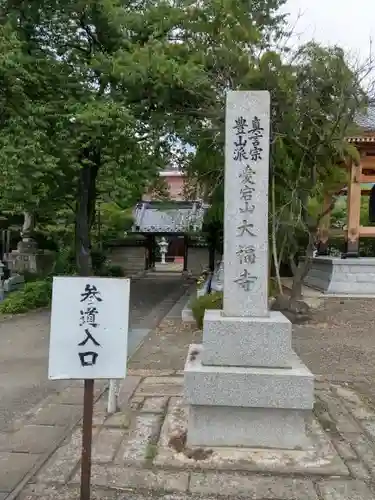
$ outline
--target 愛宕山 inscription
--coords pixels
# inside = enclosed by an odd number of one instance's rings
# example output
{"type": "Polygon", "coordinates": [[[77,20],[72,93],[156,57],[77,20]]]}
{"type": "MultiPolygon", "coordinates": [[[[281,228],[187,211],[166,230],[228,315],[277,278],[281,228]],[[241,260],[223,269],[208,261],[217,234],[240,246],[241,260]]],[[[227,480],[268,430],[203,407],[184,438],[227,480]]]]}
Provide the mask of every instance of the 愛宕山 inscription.
{"type": "Polygon", "coordinates": [[[225,179],[224,261],[225,274],[224,283],[224,313],[229,316],[268,316],[268,193],[269,159],[270,99],[268,91],[263,92],[228,92],[227,97],[225,179]]]}

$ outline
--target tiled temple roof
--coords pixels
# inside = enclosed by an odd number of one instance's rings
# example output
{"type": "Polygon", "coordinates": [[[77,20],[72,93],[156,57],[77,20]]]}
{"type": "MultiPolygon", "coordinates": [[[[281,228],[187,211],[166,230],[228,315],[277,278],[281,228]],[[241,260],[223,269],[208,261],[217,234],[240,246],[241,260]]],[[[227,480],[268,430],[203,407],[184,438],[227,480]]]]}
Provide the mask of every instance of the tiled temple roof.
{"type": "Polygon", "coordinates": [[[362,129],[363,135],[359,135],[353,136],[347,138],[348,142],[353,143],[375,143],[375,100],[369,101],[369,104],[366,113],[358,114],[355,119],[355,123],[362,129]]]}
{"type": "Polygon", "coordinates": [[[355,119],[356,124],[362,128],[365,132],[375,132],[375,100],[371,100],[369,104],[366,113],[362,114],[358,114],[356,118],[355,119]]]}
{"type": "Polygon", "coordinates": [[[151,201],[137,203],[133,213],[134,220],[133,231],[141,233],[179,233],[196,232],[201,231],[204,217],[207,207],[201,201],[169,201],[165,202],[151,201]]]}

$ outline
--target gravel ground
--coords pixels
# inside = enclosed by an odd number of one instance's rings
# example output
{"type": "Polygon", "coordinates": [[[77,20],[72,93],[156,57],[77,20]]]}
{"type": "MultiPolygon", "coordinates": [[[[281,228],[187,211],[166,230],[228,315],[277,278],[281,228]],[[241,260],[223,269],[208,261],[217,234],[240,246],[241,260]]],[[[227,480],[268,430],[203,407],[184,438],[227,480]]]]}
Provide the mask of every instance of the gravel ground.
{"type": "Polygon", "coordinates": [[[183,370],[188,351],[188,346],[193,343],[201,343],[202,339],[202,332],[196,328],[195,324],[185,323],[177,319],[166,319],[160,323],[159,327],[152,331],[138,350],[128,364],[128,368],[135,370],[141,369],[154,370],[183,370]]]}
{"type": "MultiPolygon", "coordinates": [[[[319,307],[312,312],[312,319],[309,323],[293,326],[293,347],[306,364],[315,375],[322,375],[333,380],[371,384],[375,375],[375,300],[369,299],[330,299],[323,300],[319,307]]],[[[201,342],[202,334],[193,324],[183,323],[179,320],[168,320],[162,322],[157,329],[150,334],[140,349],[132,359],[129,367],[133,369],[164,369],[183,370],[189,344],[201,342]]]]}
{"type": "Polygon", "coordinates": [[[294,348],[314,374],[318,374],[344,381],[364,380],[370,382],[374,379],[375,371],[375,299],[326,299],[319,308],[313,311],[313,319],[307,324],[293,326],[293,340],[294,348]]]}

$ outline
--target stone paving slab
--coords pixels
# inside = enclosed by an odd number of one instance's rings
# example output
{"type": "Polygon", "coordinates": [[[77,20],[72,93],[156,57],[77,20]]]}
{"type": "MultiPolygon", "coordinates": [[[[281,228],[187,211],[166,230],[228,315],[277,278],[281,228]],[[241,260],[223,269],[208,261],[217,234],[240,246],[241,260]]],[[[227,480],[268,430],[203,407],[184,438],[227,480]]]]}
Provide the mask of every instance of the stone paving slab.
{"type": "Polygon", "coordinates": [[[17,484],[22,477],[37,463],[39,456],[35,454],[22,453],[0,452],[0,480],[1,490],[10,492],[17,484]]]}
{"type": "Polygon", "coordinates": [[[303,450],[285,450],[240,448],[211,448],[202,459],[197,460],[196,456],[200,454],[198,449],[194,454],[194,449],[188,450],[179,445],[185,441],[187,422],[187,414],[180,398],[172,398],[163,426],[158,444],[158,453],[154,461],[155,465],[166,467],[232,470],[242,470],[256,472],[268,472],[288,474],[299,474],[336,475],[345,476],[350,474],[348,469],[330,441],[326,436],[317,420],[313,420],[309,433],[311,445],[303,450]],[[175,442],[175,447],[171,446],[171,439],[175,442]]]}
{"type": "MultiPolygon", "coordinates": [[[[91,496],[92,500],[217,500],[217,496],[197,495],[193,495],[189,493],[166,493],[149,490],[140,491],[136,492],[128,490],[124,492],[120,490],[113,490],[98,488],[94,486],[91,491],[91,496]]],[[[19,497],[19,500],[77,500],[79,497],[79,486],[73,485],[59,487],[39,485],[29,485],[19,497]]]]}
{"type": "Polygon", "coordinates": [[[128,374],[124,381],[121,382],[121,386],[119,391],[118,400],[119,407],[122,408],[126,407],[134,392],[140,383],[142,379],[142,377],[138,375],[130,375],[128,374]]]}
{"type": "MultiPolygon", "coordinates": [[[[41,402],[29,410],[21,417],[14,421],[9,431],[0,434],[0,500],[4,491],[8,494],[24,481],[27,481],[29,476],[35,473],[61,442],[68,433],[70,441],[72,430],[82,416],[82,400],[77,404],[78,396],[83,394],[78,382],[73,382],[69,388],[65,387],[48,396],[41,402]]],[[[105,388],[105,382],[101,382],[96,387],[95,398],[99,397],[105,388]]],[[[80,448],[81,438],[79,433],[79,439],[75,438],[80,448]]]]}
{"type": "Polygon", "coordinates": [[[122,428],[118,429],[109,429],[105,428],[100,430],[98,435],[95,440],[94,445],[92,451],[92,461],[99,463],[109,463],[114,459],[115,455],[119,448],[121,443],[124,438],[124,432],[122,428]]]}
{"type": "MultiPolygon", "coordinates": [[[[186,449],[186,411],[182,403],[181,394],[175,395],[183,377],[175,374],[159,376],[149,373],[137,374],[127,389],[132,396],[122,407],[122,411],[112,415],[101,415],[105,408],[106,396],[100,397],[95,406],[95,413],[100,416],[101,423],[94,427],[93,446],[93,487],[103,489],[102,498],[129,500],[246,500],[367,500],[375,498],[375,435],[375,410],[367,399],[348,385],[333,384],[320,380],[316,385],[316,403],[310,431],[313,442],[310,448],[293,450],[239,449],[186,449]]],[[[67,439],[32,481],[19,500],[74,498],[73,491],[80,479],[80,460],[81,430],[78,426],[71,438],[67,439]],[[65,497],[51,494],[52,486],[65,493],[65,497]]]]}
{"type": "Polygon", "coordinates": [[[358,481],[341,481],[336,480],[330,481],[322,482],[318,484],[318,489],[324,500],[374,500],[374,495],[366,484],[362,482],[358,481]]]}
{"type": "Polygon", "coordinates": [[[31,424],[46,426],[54,426],[52,425],[65,426],[72,424],[82,417],[82,405],[60,404],[53,403],[41,408],[30,421],[31,424]]]}
{"type": "Polygon", "coordinates": [[[237,495],[255,499],[262,498],[269,500],[289,500],[294,498],[297,500],[319,500],[312,481],[310,480],[275,477],[253,476],[242,476],[237,474],[215,473],[206,472],[204,473],[192,473],[189,488],[192,493],[197,493],[211,495],[233,496],[237,495]]]}
{"type": "MultiPolygon", "coordinates": [[[[120,466],[101,466],[93,465],[92,470],[92,485],[110,488],[111,487],[118,489],[146,489],[167,491],[174,492],[172,491],[183,492],[188,490],[189,474],[182,471],[178,473],[162,470],[156,471],[120,466]]],[[[80,475],[78,472],[72,482],[80,482],[80,475]]]]}
{"type": "Polygon", "coordinates": [[[162,423],[162,419],[160,415],[145,414],[136,416],[135,424],[127,439],[122,443],[118,456],[115,461],[119,464],[142,464],[146,462],[150,453],[150,448],[156,444],[162,423]]]}
{"type": "Polygon", "coordinates": [[[61,437],[62,430],[60,426],[28,425],[27,425],[18,431],[10,434],[5,438],[2,441],[0,445],[0,451],[7,451],[17,453],[31,453],[40,454],[45,452],[54,444],[56,444],[61,437]]]}
{"type": "Polygon", "coordinates": [[[183,377],[177,376],[164,377],[160,377],[150,376],[151,377],[146,377],[138,387],[135,394],[138,396],[154,396],[152,397],[179,396],[183,389],[183,377]]]}
{"type": "Polygon", "coordinates": [[[76,468],[80,459],[82,438],[81,429],[77,428],[73,433],[71,437],[66,439],[64,443],[58,449],[37,475],[38,481],[46,483],[50,482],[63,484],[68,481],[76,468]]]}
{"type": "Polygon", "coordinates": [[[161,397],[150,397],[146,399],[141,409],[142,414],[143,413],[163,413],[165,410],[167,406],[168,401],[168,397],[164,396],[161,397]]]}

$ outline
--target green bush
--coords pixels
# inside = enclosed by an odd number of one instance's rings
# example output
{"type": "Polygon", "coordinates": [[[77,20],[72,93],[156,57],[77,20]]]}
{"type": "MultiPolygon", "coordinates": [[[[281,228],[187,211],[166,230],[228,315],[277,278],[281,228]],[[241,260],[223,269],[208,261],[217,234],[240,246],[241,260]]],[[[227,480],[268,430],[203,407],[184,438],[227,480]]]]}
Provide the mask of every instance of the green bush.
{"type": "Polygon", "coordinates": [[[101,250],[97,248],[91,250],[91,257],[93,274],[96,275],[101,275],[101,272],[104,266],[106,259],[106,254],[101,250]]]}
{"type": "Polygon", "coordinates": [[[194,298],[191,303],[191,309],[198,328],[203,328],[203,321],[206,308],[207,309],[223,309],[223,292],[215,292],[213,293],[194,298]]]}
{"type": "Polygon", "coordinates": [[[74,249],[70,247],[66,247],[61,249],[57,254],[55,264],[52,275],[76,275],[76,265],[75,258],[74,249]]]}
{"type": "Polygon", "coordinates": [[[279,291],[277,283],[275,279],[271,278],[269,279],[268,292],[268,296],[270,297],[274,297],[278,295],[279,291]]]}
{"type": "Polygon", "coordinates": [[[52,295],[52,281],[48,279],[46,280],[35,281],[26,283],[23,289],[10,293],[0,305],[0,314],[17,314],[29,311],[35,309],[48,306],[50,304],[52,295]]]}
{"type": "Polygon", "coordinates": [[[33,272],[26,270],[23,271],[19,273],[23,276],[26,283],[31,282],[33,282],[43,280],[43,276],[41,274],[33,272]]]}
{"type": "Polygon", "coordinates": [[[124,277],[125,275],[124,269],[121,266],[117,265],[105,265],[100,271],[100,276],[115,277],[124,277]]]}

